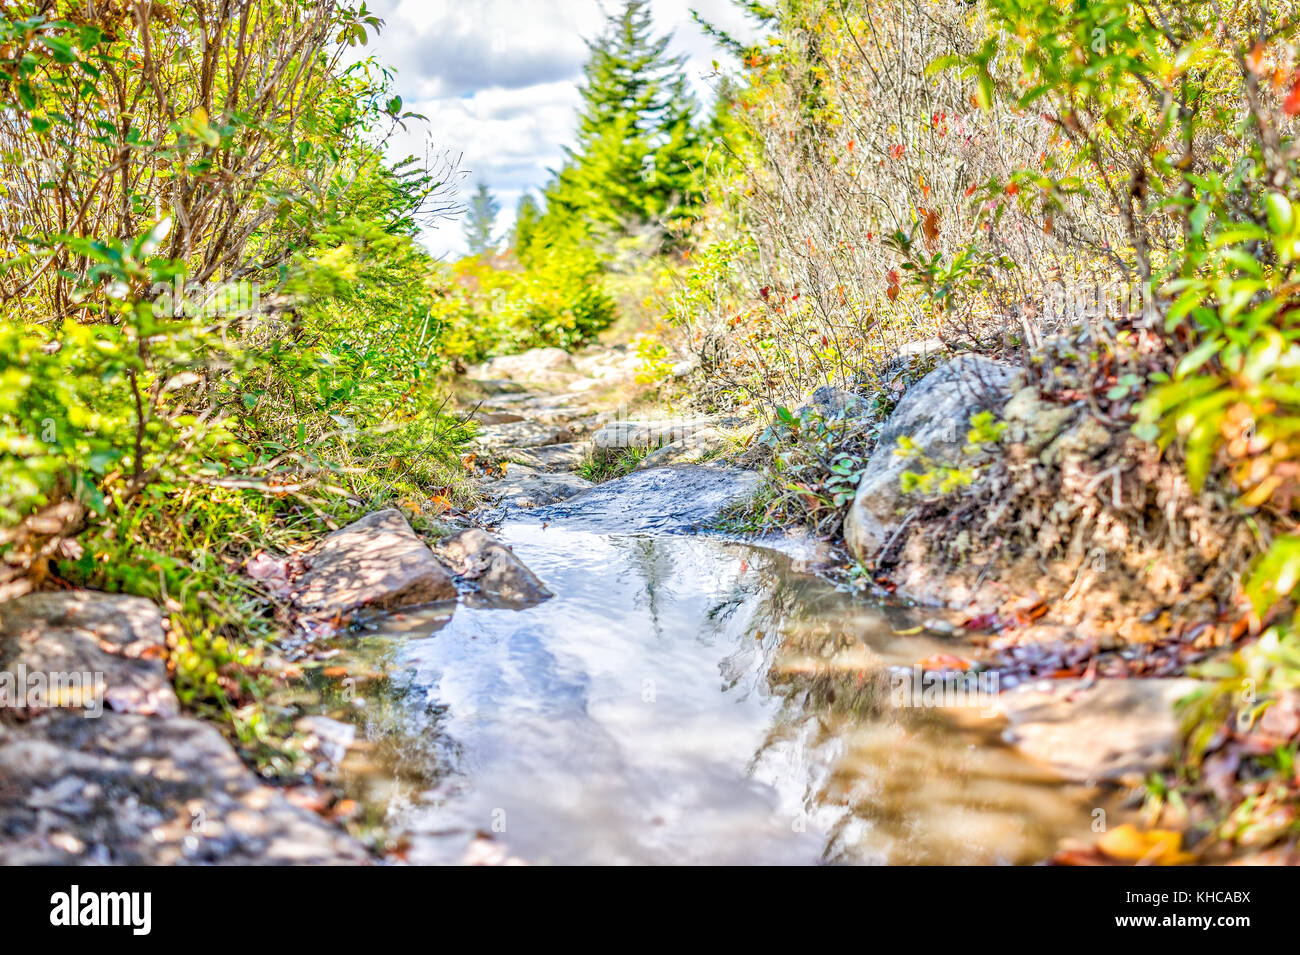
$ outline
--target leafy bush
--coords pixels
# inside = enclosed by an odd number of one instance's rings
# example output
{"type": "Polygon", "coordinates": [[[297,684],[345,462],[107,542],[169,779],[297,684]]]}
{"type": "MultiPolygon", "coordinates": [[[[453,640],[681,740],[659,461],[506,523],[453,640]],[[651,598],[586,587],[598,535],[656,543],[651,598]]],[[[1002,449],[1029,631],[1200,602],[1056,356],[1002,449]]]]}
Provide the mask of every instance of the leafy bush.
{"type": "Polygon", "coordinates": [[[388,90],[385,73],[369,61],[345,68],[344,54],[380,26],[363,5],[292,1],[247,5],[191,0],[147,6],[69,2],[9,3],[0,17],[0,310],[0,599],[29,589],[54,570],[72,582],[152,596],[172,611],[173,668],[184,697],[221,706],[244,698],[256,675],[245,679],[264,610],[238,572],[241,559],[272,540],[285,546],[369,501],[456,493],[458,425],[441,415],[435,375],[442,362],[431,260],[414,241],[419,222],[438,209],[440,178],[407,162],[391,169],[380,160],[387,131],[414,118],[388,90]]]}
{"type": "Polygon", "coordinates": [[[1162,370],[1151,373],[1149,394],[1140,402],[1135,433],[1181,453],[1194,491],[1216,482],[1237,487],[1239,508],[1254,515],[1263,551],[1244,583],[1252,631],[1273,623],[1258,642],[1206,671],[1221,681],[1190,707],[1189,771],[1193,771],[1227,719],[1245,716],[1245,727],[1297,683],[1296,626],[1289,599],[1300,581],[1300,537],[1294,536],[1296,475],[1300,472],[1300,350],[1293,304],[1300,236],[1294,204],[1300,201],[1295,115],[1300,112],[1300,78],[1294,74],[1294,40],[1300,24],[1293,7],[1186,0],[1151,16],[1146,4],[1101,0],[1086,5],[1026,4],[1012,0],[986,0],[991,30],[1000,31],[979,54],[953,59],[986,90],[1012,96],[1018,108],[1041,110],[1069,142],[1068,166],[1051,172],[1023,169],[1013,179],[1046,214],[1063,195],[1101,210],[1124,225],[1124,241],[1099,250],[1135,281],[1144,303],[1142,318],[1163,346],[1162,370]],[[1014,53],[1027,81],[1024,91],[999,88],[993,62],[1014,53]]]}
{"type": "Polygon", "coordinates": [[[787,0],[758,8],[773,31],[765,45],[741,50],[743,70],[725,92],[731,99],[731,136],[718,139],[712,159],[708,209],[683,282],[676,314],[685,346],[700,356],[707,391],[721,399],[766,406],[794,403],[811,389],[826,384],[851,388],[869,381],[902,341],[941,333],[966,339],[1000,335],[1025,290],[1062,262],[1053,238],[1012,208],[998,215],[980,190],[1051,150],[1051,131],[1035,117],[1005,110],[990,118],[973,101],[977,82],[928,71],[936,59],[980,50],[983,15],[961,5],[927,0],[787,0]],[[1014,255],[1025,274],[1006,274],[998,265],[1014,255]],[[956,296],[958,286],[979,289],[980,296],[956,296]]]}
{"type": "Polygon", "coordinates": [[[463,259],[446,268],[441,277],[444,285],[433,312],[439,319],[446,353],[465,362],[478,362],[487,357],[544,346],[573,349],[589,342],[615,318],[614,304],[606,289],[600,264],[593,251],[575,245],[565,250],[538,251],[526,267],[508,257],[463,259]]]}

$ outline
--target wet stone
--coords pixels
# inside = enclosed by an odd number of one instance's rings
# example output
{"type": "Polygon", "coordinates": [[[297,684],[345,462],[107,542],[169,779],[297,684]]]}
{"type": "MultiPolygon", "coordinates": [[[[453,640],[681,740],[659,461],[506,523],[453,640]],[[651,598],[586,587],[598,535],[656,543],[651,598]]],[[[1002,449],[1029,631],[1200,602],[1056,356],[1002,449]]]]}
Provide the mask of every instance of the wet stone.
{"type": "Polygon", "coordinates": [[[759,478],[755,472],[698,465],[672,465],[639,471],[594,487],[563,502],[528,512],[529,520],[563,521],[568,527],[607,533],[672,532],[693,530],[713,522],[727,506],[740,503],[752,495],[758,486],[759,478]]]}
{"type": "Polygon", "coordinates": [[[294,584],[296,603],[305,609],[326,614],[349,614],[363,607],[387,609],[455,598],[457,590],[450,576],[397,509],[388,509],[373,513],[325,537],[305,558],[308,569],[294,584]]]}
{"type": "Polygon", "coordinates": [[[535,605],[555,595],[517,558],[509,547],[493,536],[478,528],[471,528],[457,534],[442,543],[439,552],[458,575],[477,584],[477,594],[491,605],[520,609],[535,605]]]}
{"type": "Polygon", "coordinates": [[[594,486],[592,482],[575,474],[559,472],[543,472],[517,464],[511,464],[505,478],[487,486],[485,496],[500,503],[525,508],[538,507],[563,501],[594,486]]]}

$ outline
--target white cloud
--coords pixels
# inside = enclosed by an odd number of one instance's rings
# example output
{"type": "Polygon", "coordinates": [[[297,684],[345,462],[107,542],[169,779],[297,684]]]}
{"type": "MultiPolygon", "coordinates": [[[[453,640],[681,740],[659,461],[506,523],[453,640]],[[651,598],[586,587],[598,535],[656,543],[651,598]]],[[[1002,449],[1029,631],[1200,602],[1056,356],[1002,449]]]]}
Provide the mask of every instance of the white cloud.
{"type": "MultiPolygon", "coordinates": [[[[428,143],[460,155],[466,194],[477,179],[488,183],[504,208],[497,227],[507,229],[520,195],[543,186],[572,139],[581,71],[588,54],[585,40],[597,35],[605,19],[598,0],[475,0],[469,3],[435,0],[370,0],[368,7],[387,22],[384,31],[365,51],[397,70],[396,89],[409,109],[427,116],[428,121],[395,136],[389,148],[391,156],[424,155],[428,143]]],[[[743,17],[729,0],[651,0],[657,33],[674,32],[673,51],[687,55],[687,73],[701,101],[707,100],[711,61],[718,57],[712,42],[689,17],[692,7],[726,29],[749,36],[743,17]]],[[[464,248],[459,222],[446,222],[426,233],[425,241],[436,254],[458,255],[464,248]]],[[[606,9],[618,9],[619,0],[609,0],[606,9]]]]}

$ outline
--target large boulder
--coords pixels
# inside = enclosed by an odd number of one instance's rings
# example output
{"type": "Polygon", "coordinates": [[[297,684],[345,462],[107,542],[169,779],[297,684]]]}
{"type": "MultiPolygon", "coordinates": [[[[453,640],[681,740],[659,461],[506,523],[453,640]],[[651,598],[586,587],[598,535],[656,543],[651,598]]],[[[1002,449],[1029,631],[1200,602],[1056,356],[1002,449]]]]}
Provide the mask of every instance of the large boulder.
{"type": "Polygon", "coordinates": [[[902,492],[900,478],[905,471],[920,469],[916,458],[905,458],[895,453],[899,437],[908,437],[931,463],[954,466],[960,463],[971,416],[982,409],[1000,407],[1010,395],[1018,372],[1010,366],[981,357],[966,355],[947,363],[927,375],[906,393],[886,422],[862,476],[845,523],[846,544],[859,560],[869,560],[885,546],[909,505],[902,492]]]}
{"type": "Polygon", "coordinates": [[[294,584],[295,602],[306,610],[332,615],[346,615],[364,607],[387,609],[456,598],[457,590],[453,580],[397,509],[375,512],[325,537],[305,558],[307,570],[294,584]]]}

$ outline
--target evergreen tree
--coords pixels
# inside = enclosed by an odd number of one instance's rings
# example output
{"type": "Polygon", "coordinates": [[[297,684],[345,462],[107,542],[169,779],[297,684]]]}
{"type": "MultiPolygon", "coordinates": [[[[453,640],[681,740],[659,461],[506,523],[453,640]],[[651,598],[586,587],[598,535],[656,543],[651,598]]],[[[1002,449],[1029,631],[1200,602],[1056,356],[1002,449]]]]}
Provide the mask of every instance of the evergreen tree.
{"type": "Polygon", "coordinates": [[[621,11],[610,16],[600,37],[588,44],[591,54],[585,67],[576,146],[568,150],[565,164],[547,189],[545,225],[549,236],[579,228],[588,233],[605,234],[631,231],[647,222],[663,221],[666,213],[691,204],[697,200],[698,186],[693,170],[700,146],[693,123],[696,104],[686,86],[683,74],[685,57],[669,55],[670,34],[655,38],[648,0],[627,0],[621,11]]]}
{"type": "Polygon", "coordinates": [[[500,210],[499,202],[494,198],[486,184],[480,181],[474,194],[469,201],[464,227],[464,231],[470,253],[474,255],[480,255],[489,251],[494,245],[492,234],[496,218],[500,210]]]}
{"type": "Polygon", "coordinates": [[[515,220],[512,230],[511,245],[521,260],[525,259],[536,232],[541,214],[537,201],[531,193],[524,193],[517,204],[515,220]]]}

